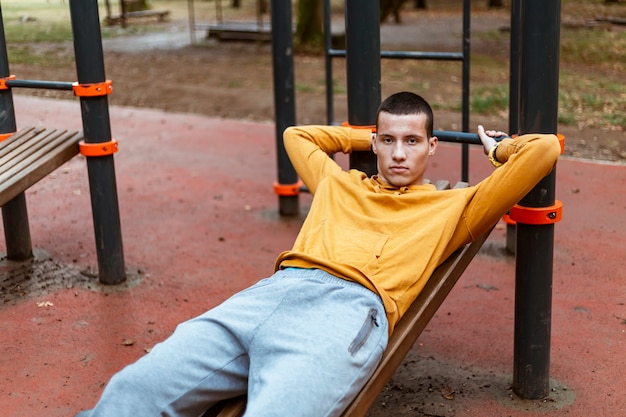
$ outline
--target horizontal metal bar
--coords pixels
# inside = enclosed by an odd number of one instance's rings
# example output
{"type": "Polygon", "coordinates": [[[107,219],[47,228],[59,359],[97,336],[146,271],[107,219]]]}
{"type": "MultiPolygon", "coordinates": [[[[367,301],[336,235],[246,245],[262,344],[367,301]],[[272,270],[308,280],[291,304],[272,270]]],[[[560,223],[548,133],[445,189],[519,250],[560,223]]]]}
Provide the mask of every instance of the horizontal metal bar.
{"type": "Polygon", "coordinates": [[[436,52],[414,51],[381,51],[381,58],[394,59],[405,59],[428,60],[451,61],[459,61],[463,60],[463,53],[443,52],[436,52]]]}
{"type": "MultiPolygon", "coordinates": [[[[434,129],[433,133],[440,141],[457,143],[461,143],[475,145],[483,145],[480,139],[476,133],[471,133],[451,131],[435,130],[434,129]]],[[[499,141],[509,136],[503,136],[494,138],[499,141]]]]}
{"type": "Polygon", "coordinates": [[[34,80],[24,80],[16,79],[14,80],[6,80],[6,85],[12,88],[16,87],[27,88],[54,89],[55,90],[65,90],[72,91],[73,82],[48,81],[34,80]]]}
{"type": "Polygon", "coordinates": [[[448,142],[461,143],[476,145],[482,145],[480,139],[476,133],[457,132],[453,131],[434,130],[433,133],[440,141],[448,142]]]}
{"type": "MultiPolygon", "coordinates": [[[[449,52],[433,52],[411,51],[381,51],[380,56],[387,59],[405,59],[428,60],[451,61],[459,61],[463,60],[463,53],[449,52]]],[[[346,57],[346,50],[330,49],[327,52],[330,57],[346,57]]]]}

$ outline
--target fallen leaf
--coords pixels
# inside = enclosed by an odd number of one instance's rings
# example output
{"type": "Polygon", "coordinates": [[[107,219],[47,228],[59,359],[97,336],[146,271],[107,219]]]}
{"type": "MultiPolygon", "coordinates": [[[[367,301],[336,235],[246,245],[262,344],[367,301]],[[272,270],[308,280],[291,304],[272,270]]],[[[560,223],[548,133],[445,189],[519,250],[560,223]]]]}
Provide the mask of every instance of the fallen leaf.
{"type": "Polygon", "coordinates": [[[448,400],[454,400],[454,396],[455,392],[451,387],[445,386],[446,387],[442,387],[441,393],[443,397],[444,398],[448,400]]]}
{"type": "Polygon", "coordinates": [[[52,302],[48,301],[45,301],[41,302],[37,302],[37,306],[40,307],[50,307],[54,305],[52,302]]]}

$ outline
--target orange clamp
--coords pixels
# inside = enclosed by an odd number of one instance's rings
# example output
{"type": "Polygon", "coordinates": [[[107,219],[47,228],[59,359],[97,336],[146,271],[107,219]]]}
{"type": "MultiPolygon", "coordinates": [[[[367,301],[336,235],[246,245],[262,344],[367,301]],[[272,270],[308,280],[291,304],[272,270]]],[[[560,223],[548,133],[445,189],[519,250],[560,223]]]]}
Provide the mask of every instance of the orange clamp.
{"type": "Polygon", "coordinates": [[[90,157],[94,157],[105,156],[110,155],[118,151],[118,144],[115,139],[111,139],[111,140],[107,142],[91,143],[87,143],[83,140],[79,142],[80,153],[85,156],[90,157]]]}
{"type": "Polygon", "coordinates": [[[563,134],[559,134],[557,133],[556,135],[559,141],[561,148],[561,154],[564,154],[565,148],[565,137],[563,134]]]}
{"type": "Polygon", "coordinates": [[[112,93],[112,80],[108,80],[98,83],[94,83],[80,84],[77,82],[72,83],[72,88],[75,95],[79,97],[91,97],[107,95],[112,93]]]}
{"type": "Polygon", "coordinates": [[[280,184],[277,182],[274,183],[274,190],[277,195],[282,196],[295,196],[299,195],[303,183],[300,179],[297,183],[291,184],[280,184]]]}
{"type": "Polygon", "coordinates": [[[513,220],[512,220],[509,213],[507,213],[502,216],[502,220],[508,225],[514,225],[517,223],[513,220]]]}
{"type": "Polygon", "coordinates": [[[366,125],[360,126],[354,125],[350,125],[349,122],[345,121],[341,123],[342,128],[343,127],[349,127],[357,129],[368,129],[372,131],[374,134],[376,131],[376,126],[374,125],[366,125]]]}
{"type": "Polygon", "coordinates": [[[1,142],[7,139],[16,133],[17,132],[10,132],[8,133],[4,133],[0,134],[0,142],[1,142]]]}
{"type": "Polygon", "coordinates": [[[547,207],[526,207],[518,205],[513,206],[510,211],[510,219],[516,222],[524,224],[541,225],[556,223],[562,219],[562,209],[563,205],[561,201],[556,200],[554,205],[547,207]]]}
{"type": "Polygon", "coordinates": [[[15,80],[17,76],[13,75],[9,75],[9,76],[0,78],[0,90],[5,90],[11,88],[7,85],[7,81],[10,80],[15,80]]]}

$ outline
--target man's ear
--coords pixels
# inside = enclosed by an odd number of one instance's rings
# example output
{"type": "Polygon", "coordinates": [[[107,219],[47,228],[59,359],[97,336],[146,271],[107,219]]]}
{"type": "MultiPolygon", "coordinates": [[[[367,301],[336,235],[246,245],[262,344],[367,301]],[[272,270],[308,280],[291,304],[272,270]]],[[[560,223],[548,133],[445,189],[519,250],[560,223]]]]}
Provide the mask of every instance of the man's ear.
{"type": "Polygon", "coordinates": [[[435,136],[434,136],[429,139],[429,155],[431,156],[435,154],[436,149],[438,145],[438,138],[435,136]]]}
{"type": "Polygon", "coordinates": [[[374,154],[378,153],[377,152],[376,147],[376,137],[377,139],[376,133],[372,133],[371,138],[371,149],[374,154]]]}

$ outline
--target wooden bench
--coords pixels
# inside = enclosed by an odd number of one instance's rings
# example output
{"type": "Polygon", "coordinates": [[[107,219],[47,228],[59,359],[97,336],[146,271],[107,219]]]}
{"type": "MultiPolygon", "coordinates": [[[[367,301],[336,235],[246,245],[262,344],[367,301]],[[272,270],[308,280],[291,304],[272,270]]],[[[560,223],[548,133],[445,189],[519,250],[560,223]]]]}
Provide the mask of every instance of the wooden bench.
{"type": "Polygon", "coordinates": [[[250,41],[269,42],[273,39],[270,25],[266,21],[260,24],[257,22],[228,22],[230,23],[212,24],[203,24],[199,23],[194,25],[194,30],[206,30],[206,39],[216,39],[220,41],[250,41]]]}
{"type": "MultiPolygon", "coordinates": [[[[341,416],[348,417],[364,417],[385,385],[394,373],[449,293],[489,235],[489,231],[484,234],[454,253],[436,269],[422,291],[397,324],[389,340],[388,345],[378,366],[371,377],[341,416]]],[[[207,411],[202,417],[241,417],[245,410],[245,395],[220,402],[207,411]]],[[[438,189],[450,189],[450,184],[446,181],[439,181],[435,184],[438,189]]],[[[461,188],[466,187],[468,183],[458,183],[454,188],[461,188]]]]}
{"type": "Polygon", "coordinates": [[[115,25],[119,23],[124,23],[130,19],[139,19],[144,18],[157,17],[158,22],[164,22],[168,18],[170,14],[170,10],[141,10],[137,11],[130,11],[123,14],[117,14],[106,16],[105,23],[110,26],[115,25]]]}
{"type": "Polygon", "coordinates": [[[0,143],[0,207],[65,163],[79,152],[79,141],[83,138],[81,132],[62,130],[30,127],[19,131],[0,143]]]}
{"type": "MultiPolygon", "coordinates": [[[[31,127],[21,130],[0,142],[0,204],[3,208],[3,215],[5,215],[3,207],[16,198],[26,190],[69,160],[79,152],[79,142],[83,137],[82,133],[75,131],[60,130],[37,127],[31,127]]],[[[9,236],[16,234],[8,229],[13,225],[5,223],[5,236],[7,236],[7,253],[11,253],[9,236]]]]}

